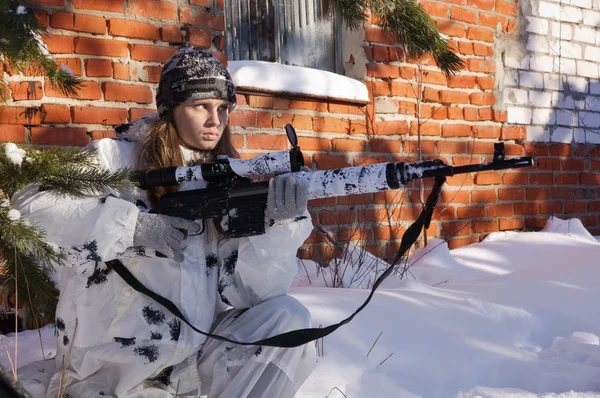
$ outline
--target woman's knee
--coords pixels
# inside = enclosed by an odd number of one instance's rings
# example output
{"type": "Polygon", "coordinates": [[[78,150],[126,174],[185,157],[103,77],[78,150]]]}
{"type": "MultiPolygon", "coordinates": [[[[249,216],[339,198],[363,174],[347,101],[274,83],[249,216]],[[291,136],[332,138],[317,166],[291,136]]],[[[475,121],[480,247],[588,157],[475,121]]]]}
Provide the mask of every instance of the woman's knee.
{"type": "Polygon", "coordinates": [[[266,300],[263,304],[267,305],[272,315],[278,322],[281,329],[285,329],[288,331],[297,329],[310,328],[312,324],[310,311],[300,302],[296,299],[288,295],[283,295],[266,300]]]}

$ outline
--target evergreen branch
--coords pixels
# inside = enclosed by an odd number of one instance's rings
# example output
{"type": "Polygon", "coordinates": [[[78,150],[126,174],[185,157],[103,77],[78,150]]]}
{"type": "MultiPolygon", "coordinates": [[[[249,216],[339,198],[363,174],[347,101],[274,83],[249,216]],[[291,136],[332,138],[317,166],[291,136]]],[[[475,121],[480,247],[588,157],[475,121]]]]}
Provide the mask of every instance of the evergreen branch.
{"type": "Polygon", "coordinates": [[[367,10],[367,6],[365,2],[361,0],[333,0],[333,4],[335,9],[339,11],[343,22],[352,30],[357,31],[361,28],[365,18],[365,14],[367,10]]]}
{"type": "Polygon", "coordinates": [[[125,169],[114,171],[97,168],[90,168],[73,166],[62,170],[61,174],[45,175],[40,176],[37,181],[41,190],[48,191],[52,191],[60,195],[64,195],[72,197],[91,197],[100,195],[107,192],[112,189],[119,191],[134,186],[130,180],[133,173],[132,169],[125,169]]]}
{"type": "Polygon", "coordinates": [[[0,37],[9,37],[10,40],[0,40],[0,54],[7,59],[11,67],[22,73],[26,68],[31,74],[44,76],[48,78],[52,87],[59,90],[66,95],[73,96],[82,85],[82,81],[67,70],[60,67],[57,62],[47,55],[47,49],[41,39],[44,30],[30,10],[22,14],[15,12],[18,6],[15,1],[2,2],[6,4],[0,12],[0,37]]]}
{"type": "Polygon", "coordinates": [[[61,253],[57,251],[47,243],[45,232],[36,225],[22,219],[16,220],[11,220],[8,214],[9,208],[3,206],[0,210],[0,245],[4,245],[4,251],[14,251],[20,255],[35,257],[39,264],[45,267],[52,268],[56,264],[60,264],[63,258],[61,253]]]}
{"type": "Polygon", "coordinates": [[[447,42],[441,35],[429,15],[413,0],[373,0],[372,5],[374,14],[381,22],[381,26],[384,30],[396,36],[399,43],[403,44],[405,52],[409,57],[419,58],[426,54],[430,54],[444,74],[448,75],[456,73],[461,70],[464,65],[460,59],[450,48],[447,42]]]}
{"type": "Polygon", "coordinates": [[[18,147],[26,151],[27,155],[20,165],[14,163],[6,154],[2,145],[0,145],[0,187],[10,198],[16,192],[29,184],[33,184],[42,190],[55,192],[60,195],[66,195],[72,197],[84,197],[97,196],[112,190],[120,191],[133,188],[132,180],[134,171],[130,169],[124,169],[113,171],[101,168],[94,163],[95,150],[87,150],[52,148],[42,151],[33,149],[27,145],[19,145],[18,147]]]}

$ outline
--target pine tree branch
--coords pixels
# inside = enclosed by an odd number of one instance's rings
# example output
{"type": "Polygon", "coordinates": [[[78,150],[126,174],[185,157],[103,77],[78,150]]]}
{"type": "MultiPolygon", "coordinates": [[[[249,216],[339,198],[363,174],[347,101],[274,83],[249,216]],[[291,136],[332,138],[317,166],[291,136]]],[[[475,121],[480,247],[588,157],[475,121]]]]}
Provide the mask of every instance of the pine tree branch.
{"type": "Polygon", "coordinates": [[[395,41],[403,45],[405,54],[410,58],[418,59],[429,53],[445,75],[455,74],[462,69],[464,65],[460,58],[451,50],[446,39],[441,36],[433,21],[420,5],[413,0],[353,0],[334,0],[334,6],[339,12],[345,24],[353,30],[359,30],[364,23],[366,12],[370,10],[378,24],[395,41]]]}
{"type": "Polygon", "coordinates": [[[0,9],[0,39],[0,53],[13,68],[20,72],[27,70],[31,74],[44,76],[48,78],[52,87],[69,96],[73,96],[82,85],[82,81],[67,70],[60,67],[57,62],[48,55],[46,46],[41,40],[44,30],[31,10],[25,9],[25,13],[17,13],[18,2],[4,0],[0,9]]]}

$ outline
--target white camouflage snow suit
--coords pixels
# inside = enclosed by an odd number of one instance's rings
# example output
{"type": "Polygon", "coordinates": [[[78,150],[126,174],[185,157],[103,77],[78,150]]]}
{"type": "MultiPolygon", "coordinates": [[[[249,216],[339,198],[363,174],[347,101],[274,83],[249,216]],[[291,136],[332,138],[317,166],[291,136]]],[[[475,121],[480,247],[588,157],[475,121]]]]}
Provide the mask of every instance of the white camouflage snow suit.
{"type": "MultiPolygon", "coordinates": [[[[45,229],[49,241],[68,252],[67,267],[61,269],[60,286],[61,294],[56,316],[57,353],[56,358],[57,370],[47,389],[47,398],[55,398],[60,380],[60,367],[72,344],[68,370],[64,382],[69,397],[167,398],[172,394],[232,398],[256,397],[277,398],[292,397],[314,368],[315,356],[313,343],[291,349],[235,345],[206,338],[192,330],[159,304],[132,289],[103,262],[118,258],[147,287],[172,301],[195,327],[242,341],[254,341],[287,331],[310,326],[310,314],[299,302],[286,294],[297,271],[296,250],[310,234],[312,227],[310,216],[269,226],[264,235],[233,239],[219,239],[211,220],[206,221],[206,231],[197,236],[189,236],[183,263],[155,256],[151,250],[133,246],[133,238],[138,212],[149,208],[145,192],[138,189],[122,193],[111,192],[101,199],[68,199],[30,188],[14,196],[14,207],[45,229]]],[[[97,150],[97,164],[113,170],[124,167],[135,167],[138,143],[121,140],[103,139],[89,144],[97,150]]],[[[193,152],[181,147],[185,160],[192,160],[193,152]]],[[[180,189],[199,188],[188,183],[180,189]]]]}

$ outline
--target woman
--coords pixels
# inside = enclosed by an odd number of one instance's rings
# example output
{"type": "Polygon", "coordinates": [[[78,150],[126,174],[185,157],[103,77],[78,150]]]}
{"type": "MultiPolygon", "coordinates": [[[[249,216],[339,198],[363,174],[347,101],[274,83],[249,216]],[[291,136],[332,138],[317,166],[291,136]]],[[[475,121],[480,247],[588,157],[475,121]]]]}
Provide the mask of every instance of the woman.
{"type": "MultiPolygon", "coordinates": [[[[68,267],[62,271],[60,282],[61,296],[57,310],[56,329],[58,341],[57,366],[68,363],[67,372],[56,371],[47,390],[47,398],[56,397],[59,388],[71,397],[142,397],[161,398],[201,394],[210,397],[292,397],[314,368],[315,356],[313,344],[291,349],[235,345],[209,339],[195,332],[160,305],[129,287],[105,262],[119,258],[127,269],[148,288],[172,301],[195,327],[241,341],[254,341],[294,329],[309,327],[310,315],[300,303],[286,294],[297,270],[295,254],[312,230],[311,218],[306,216],[306,188],[285,177],[275,177],[270,184],[270,198],[267,208],[269,222],[264,235],[229,240],[212,222],[195,222],[148,212],[167,189],[154,188],[147,191],[110,192],[101,199],[70,200],[30,189],[15,197],[15,207],[45,228],[49,240],[66,250],[68,267]]],[[[229,113],[235,106],[235,88],[225,67],[209,52],[184,47],[164,65],[156,96],[159,119],[141,139],[116,140],[104,139],[91,144],[97,151],[97,164],[110,169],[129,167],[149,169],[211,161],[218,154],[236,155],[227,124],[229,113]]],[[[181,190],[198,188],[198,182],[181,185],[181,190]]]]}

